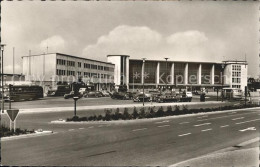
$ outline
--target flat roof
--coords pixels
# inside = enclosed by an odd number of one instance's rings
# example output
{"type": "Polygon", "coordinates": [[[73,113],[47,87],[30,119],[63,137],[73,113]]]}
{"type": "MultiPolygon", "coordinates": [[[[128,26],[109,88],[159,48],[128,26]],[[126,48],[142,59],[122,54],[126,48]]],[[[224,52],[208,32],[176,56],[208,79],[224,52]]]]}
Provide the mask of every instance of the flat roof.
{"type": "Polygon", "coordinates": [[[102,63],[113,65],[115,64],[109,62],[105,62],[97,60],[90,59],[81,57],[71,55],[60,53],[44,53],[46,54],[42,53],[44,54],[30,55],[26,56],[22,56],[22,58],[25,57],[39,56],[51,54],[55,54],[65,56],[76,58],[86,60],[97,62],[102,63]]]}
{"type": "Polygon", "coordinates": [[[119,56],[130,57],[129,55],[107,55],[107,57],[114,56],[119,56]]]}
{"type": "MultiPolygon", "coordinates": [[[[199,62],[191,61],[170,61],[168,60],[167,62],[170,63],[174,62],[181,63],[203,63],[201,64],[205,63],[206,65],[206,63],[211,64],[221,64],[221,62],[201,62],[197,61],[199,62]]],[[[165,60],[148,60],[146,59],[145,61],[160,62],[166,62],[165,60]]],[[[130,59],[131,62],[131,60],[136,61],[144,61],[140,59],[130,59]]]]}

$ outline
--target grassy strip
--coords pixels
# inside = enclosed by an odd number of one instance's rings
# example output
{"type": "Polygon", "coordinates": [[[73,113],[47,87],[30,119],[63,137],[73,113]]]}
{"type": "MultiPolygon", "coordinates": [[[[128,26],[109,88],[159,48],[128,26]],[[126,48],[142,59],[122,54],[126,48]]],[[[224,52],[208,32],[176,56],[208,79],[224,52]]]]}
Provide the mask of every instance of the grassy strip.
{"type": "Polygon", "coordinates": [[[25,129],[23,130],[19,128],[16,128],[16,132],[13,131],[13,128],[11,131],[10,128],[5,126],[6,125],[1,124],[0,129],[0,137],[5,137],[17,135],[23,134],[27,134],[34,133],[34,130],[29,130],[25,129]]]}
{"type": "Polygon", "coordinates": [[[173,106],[175,107],[169,106],[168,105],[166,110],[165,111],[161,105],[156,111],[155,107],[149,107],[146,112],[146,108],[141,108],[138,110],[135,106],[132,113],[131,114],[128,112],[128,108],[124,108],[124,112],[120,112],[119,108],[118,107],[114,113],[112,109],[106,109],[104,110],[105,114],[103,115],[95,115],[87,117],[81,117],[75,116],[71,118],[67,118],[67,122],[73,121],[77,122],[86,121],[99,121],[124,120],[140,119],[147,118],[152,118],[168,116],[181,115],[197,113],[208,112],[218,111],[229,110],[246,108],[259,107],[259,105],[255,104],[249,104],[245,106],[243,105],[224,106],[211,108],[210,108],[188,109],[187,105],[177,106],[179,105],[173,106]]]}

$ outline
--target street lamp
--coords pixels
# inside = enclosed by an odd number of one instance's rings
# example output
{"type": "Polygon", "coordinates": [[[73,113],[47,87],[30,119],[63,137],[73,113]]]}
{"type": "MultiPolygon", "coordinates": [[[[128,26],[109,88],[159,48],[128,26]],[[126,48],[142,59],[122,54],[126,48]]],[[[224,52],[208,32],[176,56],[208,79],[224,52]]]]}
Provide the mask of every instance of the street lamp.
{"type": "Polygon", "coordinates": [[[5,44],[1,44],[1,52],[2,56],[1,61],[1,71],[2,73],[1,78],[2,84],[1,82],[2,88],[2,104],[1,109],[3,113],[4,111],[4,75],[3,66],[4,52],[4,48],[6,45],[5,44]]]}
{"type": "Polygon", "coordinates": [[[76,101],[80,98],[77,96],[75,96],[73,97],[74,101],[74,117],[78,116],[76,114],[76,101]]]}
{"type": "Polygon", "coordinates": [[[144,78],[145,64],[145,62],[146,58],[142,58],[143,62],[143,77],[142,75],[143,79],[143,107],[144,105],[144,95],[145,97],[144,90],[144,80],[145,82],[144,78]]]}
{"type": "Polygon", "coordinates": [[[164,58],[166,61],[166,91],[167,89],[167,85],[168,71],[168,67],[167,60],[170,58],[164,58]]]}
{"type": "Polygon", "coordinates": [[[222,93],[221,94],[222,98],[222,102],[223,102],[224,94],[223,90],[224,84],[224,77],[223,73],[224,73],[225,64],[223,62],[221,65],[222,71],[221,75],[222,74],[221,78],[222,76],[222,93]]]}

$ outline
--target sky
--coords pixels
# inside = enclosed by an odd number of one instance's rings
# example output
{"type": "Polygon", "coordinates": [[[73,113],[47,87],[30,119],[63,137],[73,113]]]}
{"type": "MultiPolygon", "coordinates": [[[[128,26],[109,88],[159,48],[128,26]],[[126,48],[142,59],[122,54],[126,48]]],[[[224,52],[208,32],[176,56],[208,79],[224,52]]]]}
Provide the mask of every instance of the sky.
{"type": "Polygon", "coordinates": [[[214,61],[219,62],[223,60],[245,60],[245,56],[249,66],[248,75],[253,77],[259,74],[259,7],[258,2],[238,1],[214,1],[210,2],[206,1],[134,1],[91,1],[84,2],[74,1],[51,1],[47,2],[25,1],[6,1],[1,2],[2,8],[1,35],[2,39],[2,43],[6,45],[4,53],[5,58],[4,67],[5,72],[12,73],[13,65],[13,47],[15,58],[15,73],[22,73],[22,61],[21,57],[29,55],[29,50],[31,50],[31,54],[51,53],[56,52],[98,60],[107,61],[107,55],[116,54],[130,55],[130,58],[138,59],[144,58],[151,59],[162,60],[166,57],[170,58],[169,61],[214,61]]]}

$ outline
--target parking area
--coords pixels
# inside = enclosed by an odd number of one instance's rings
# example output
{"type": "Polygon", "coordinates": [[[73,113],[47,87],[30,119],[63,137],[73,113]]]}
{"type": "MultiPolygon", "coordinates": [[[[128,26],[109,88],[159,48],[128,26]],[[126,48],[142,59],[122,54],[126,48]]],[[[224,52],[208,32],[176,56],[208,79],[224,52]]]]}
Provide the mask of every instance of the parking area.
{"type": "MultiPolygon", "coordinates": [[[[62,107],[70,107],[74,106],[74,101],[72,98],[68,99],[64,99],[63,97],[45,97],[42,99],[31,101],[12,102],[12,108],[26,109],[33,108],[43,108],[62,107]]],[[[143,103],[141,102],[133,102],[133,100],[125,100],[113,99],[109,97],[101,97],[99,98],[80,98],[77,102],[77,106],[88,106],[107,105],[120,105],[138,103],[143,103]]],[[[192,102],[198,102],[200,101],[200,97],[198,95],[194,95],[192,99],[192,102]]],[[[210,97],[210,96],[206,98],[206,101],[216,101],[216,97],[210,97]]],[[[6,110],[9,106],[9,102],[5,102],[5,108],[6,110]]],[[[155,102],[144,102],[147,103],[157,103],[155,102]]]]}

